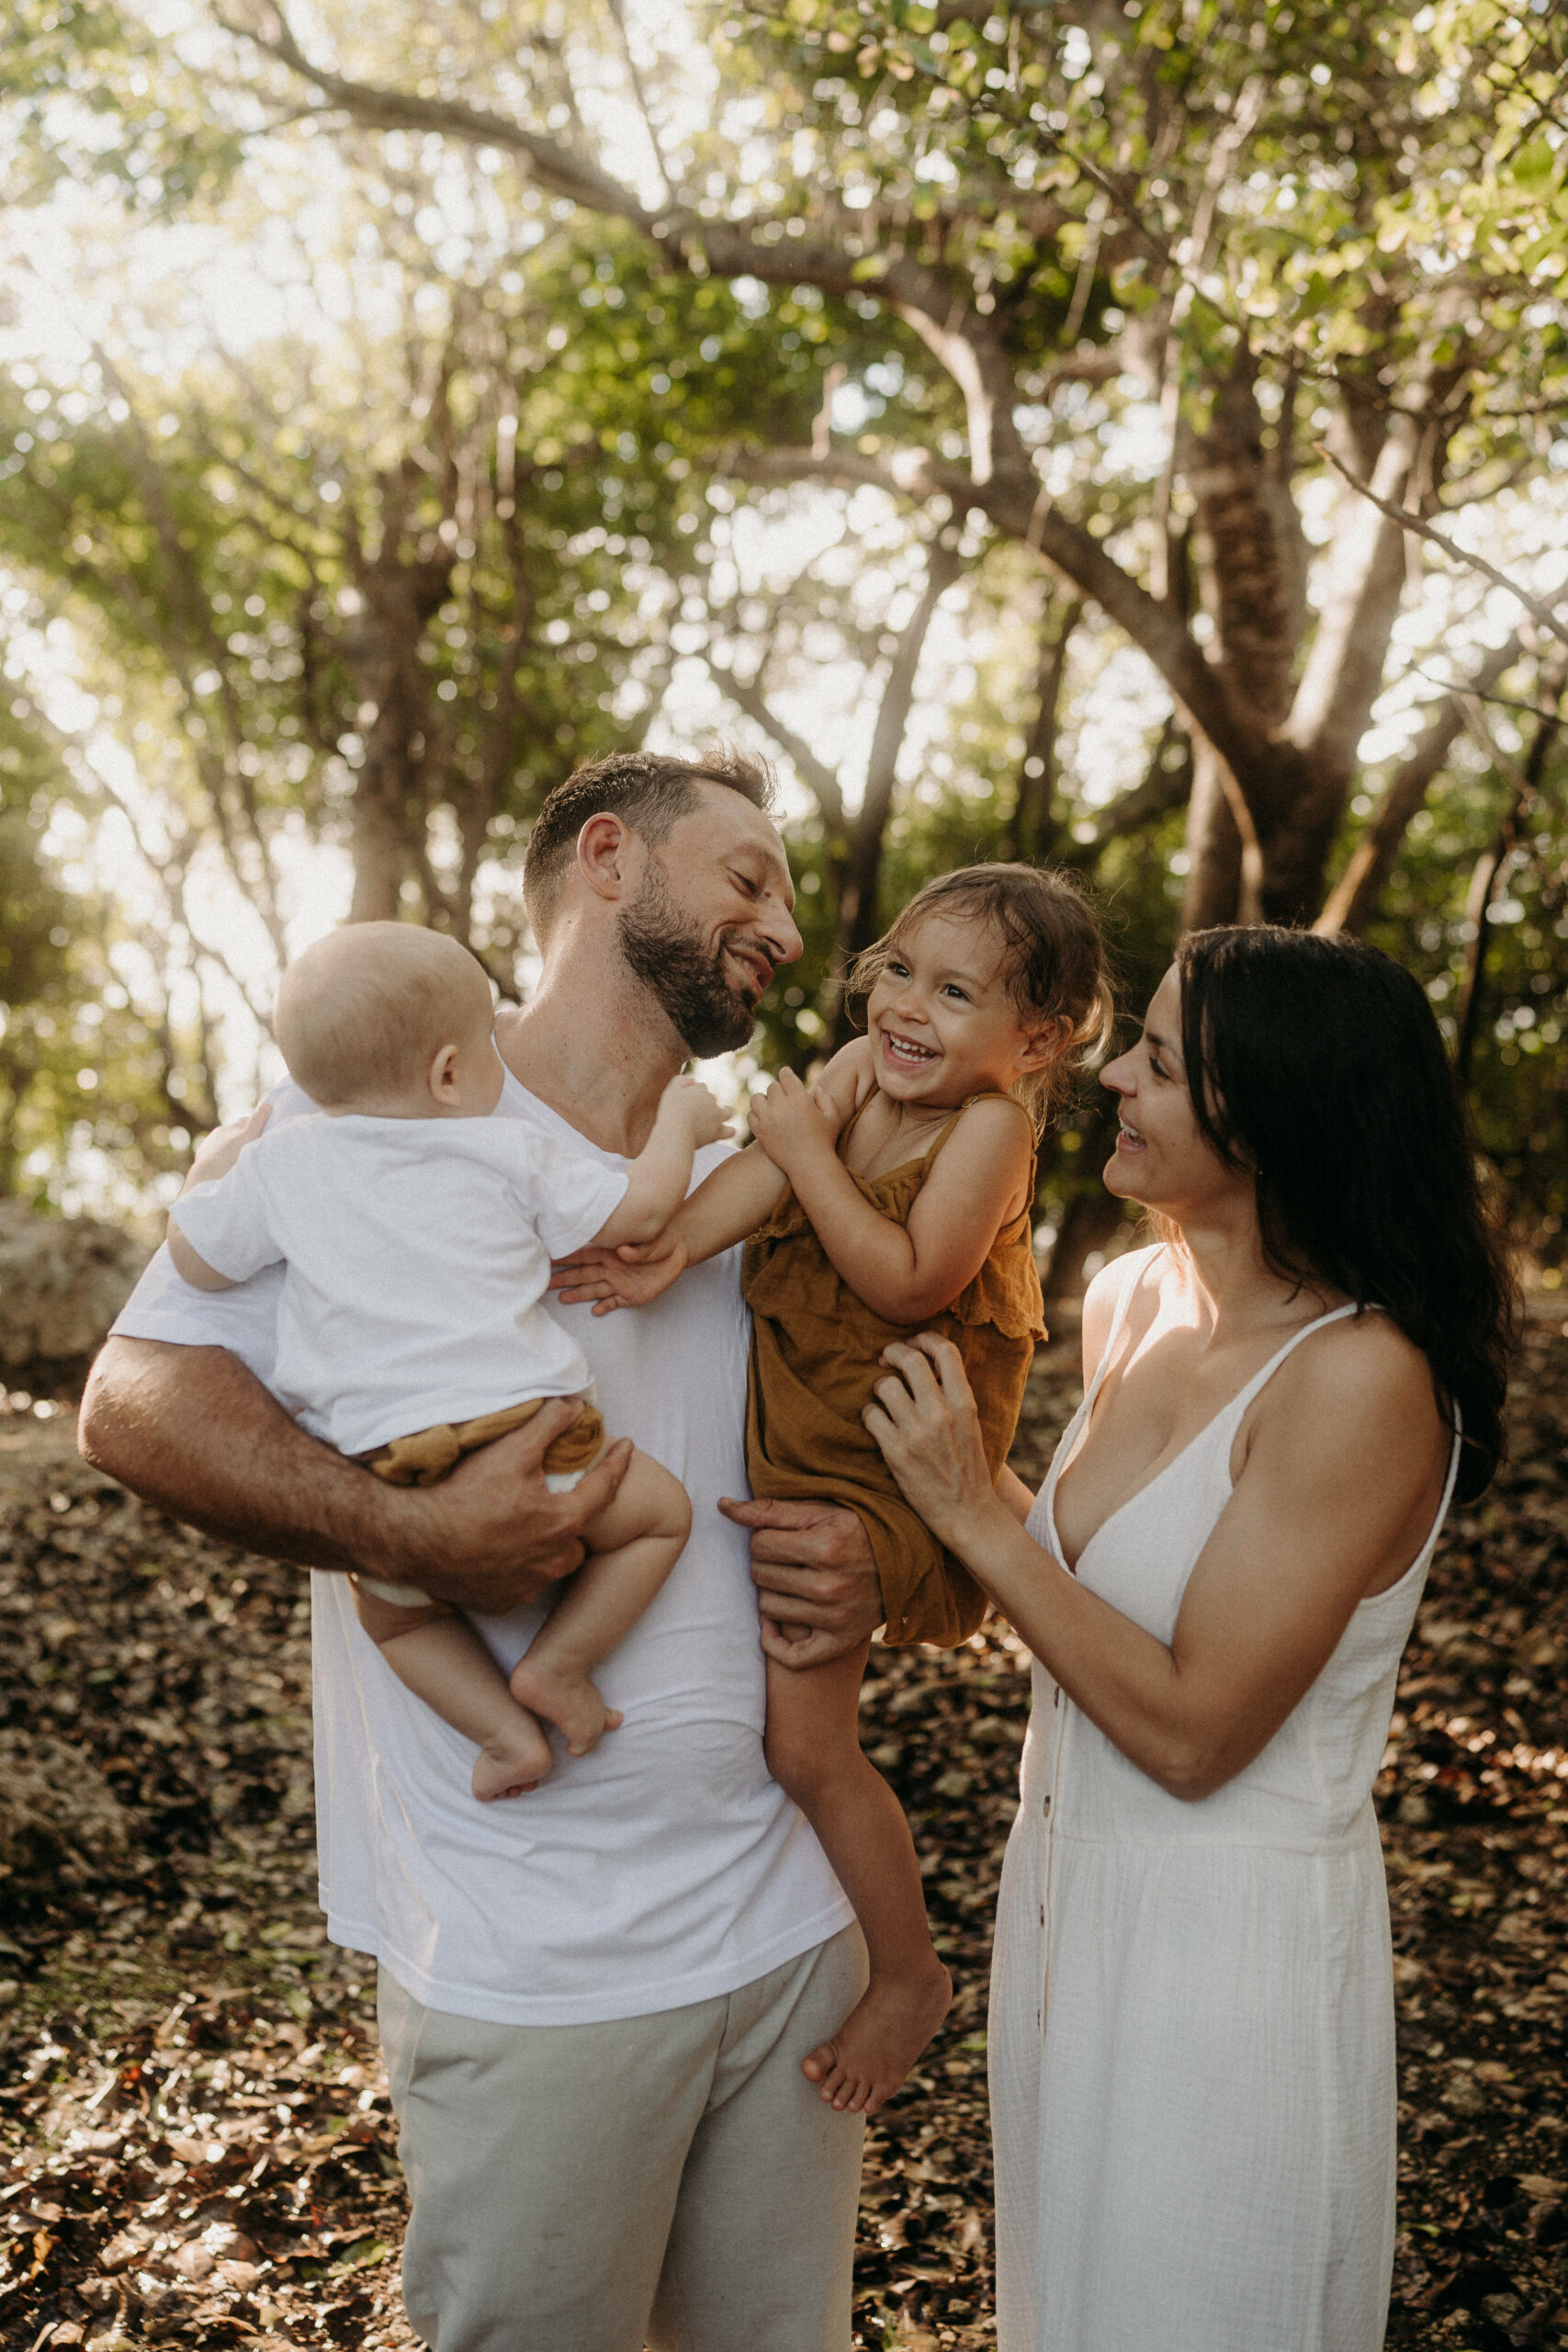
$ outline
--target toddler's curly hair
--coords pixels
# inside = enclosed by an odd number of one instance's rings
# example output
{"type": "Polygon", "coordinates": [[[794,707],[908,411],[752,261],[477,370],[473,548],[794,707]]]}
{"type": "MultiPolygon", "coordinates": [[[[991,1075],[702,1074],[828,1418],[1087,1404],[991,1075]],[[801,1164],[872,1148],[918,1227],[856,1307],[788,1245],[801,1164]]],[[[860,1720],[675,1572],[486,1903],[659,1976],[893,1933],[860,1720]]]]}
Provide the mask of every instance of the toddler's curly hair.
{"type": "Polygon", "coordinates": [[[1044,1022],[1065,1021],[1072,1024],[1068,1043],[1044,1069],[1021,1078],[1013,1091],[1041,1131],[1070,1089],[1074,1075],[1102,1055],[1112,1033],[1115,1011],[1104,945],[1093,910],[1079,883],[1069,873],[1017,863],[993,863],[958,868],[926,884],[905,906],[887,933],[857,957],[848,979],[851,1001],[863,1002],[910,926],[927,915],[984,922],[1001,942],[1005,979],[1020,1014],[1044,1022]]]}

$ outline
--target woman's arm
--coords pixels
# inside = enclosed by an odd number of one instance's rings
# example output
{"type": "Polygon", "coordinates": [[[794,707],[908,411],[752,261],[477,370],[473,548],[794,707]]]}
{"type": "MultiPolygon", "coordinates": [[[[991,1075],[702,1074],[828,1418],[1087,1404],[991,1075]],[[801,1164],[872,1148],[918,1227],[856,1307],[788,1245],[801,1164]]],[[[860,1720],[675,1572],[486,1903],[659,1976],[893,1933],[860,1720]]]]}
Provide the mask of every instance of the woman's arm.
{"type": "Polygon", "coordinates": [[[1197,1801],[1223,1786],[1259,1754],[1319,1675],[1368,1589],[1416,1556],[1437,1509],[1447,1457],[1427,1364],[1383,1317],[1370,1317],[1317,1337],[1269,1384],[1235,1490],[1190,1579],[1170,1644],[1162,1643],[1086,1589],[1026,1536],[989,1482],[973,1401],[955,1349],[931,1337],[886,1352],[897,1375],[882,1382],[865,1418],[908,1499],[973,1574],[1058,1683],[1123,1754],[1173,1795],[1197,1801]]]}
{"type": "Polygon", "coordinates": [[[1005,1465],[995,1482],[995,1492],[998,1499],[1010,1515],[1021,1527],[1025,1524],[1033,1507],[1036,1497],[1010,1468],[1005,1465]]]}
{"type": "Polygon", "coordinates": [[[910,1324],[941,1311],[977,1275],[998,1230],[1025,1193],[1032,1145],[1026,1117],[1016,1104],[992,1098],[974,1104],[964,1114],[914,1204],[907,1228],[881,1215],[867,1200],[833,1149],[835,1133],[799,1082],[787,1072],[752,1111],[752,1126],[768,1155],[785,1171],[831,1263],[866,1306],[889,1323],[910,1324]]]}

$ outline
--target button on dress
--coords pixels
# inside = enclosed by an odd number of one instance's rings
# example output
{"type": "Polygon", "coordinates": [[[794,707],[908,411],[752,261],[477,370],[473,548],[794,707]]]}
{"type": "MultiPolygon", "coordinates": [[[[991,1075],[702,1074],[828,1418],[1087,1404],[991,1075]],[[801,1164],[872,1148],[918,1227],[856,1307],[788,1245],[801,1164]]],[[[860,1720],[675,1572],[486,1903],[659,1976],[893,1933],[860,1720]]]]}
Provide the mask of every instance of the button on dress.
{"type": "MultiPolygon", "coordinates": [[[[1398,1667],[1455,1480],[1457,1439],[1441,1506],[1426,1545],[1396,1584],[1362,1602],[1322,1673],[1261,1754],[1223,1788],[1198,1803],[1172,1797],[1117,1750],[1035,1661],[1033,1708],[998,1908],[988,2041],[997,2176],[998,2352],[1377,2352],[1383,2343],[1394,2239],[1395,2063],[1390,1933],[1383,1862],[1371,1792],[1386,1744],[1398,1667]]],[[[1231,1494],[1231,1448],[1247,1408],[1294,1347],[1356,1309],[1344,1307],[1302,1329],[1167,1467],[1097,1530],[1077,1566],[1079,1581],[1164,1643],[1171,1639],[1187,1581],[1231,1494]]],[[[1029,1532],[1066,1567],[1053,1514],[1055,1488],[1103,1382],[1146,1252],[1130,1260],[1106,1351],[1028,1521],[1029,1532]]]]}

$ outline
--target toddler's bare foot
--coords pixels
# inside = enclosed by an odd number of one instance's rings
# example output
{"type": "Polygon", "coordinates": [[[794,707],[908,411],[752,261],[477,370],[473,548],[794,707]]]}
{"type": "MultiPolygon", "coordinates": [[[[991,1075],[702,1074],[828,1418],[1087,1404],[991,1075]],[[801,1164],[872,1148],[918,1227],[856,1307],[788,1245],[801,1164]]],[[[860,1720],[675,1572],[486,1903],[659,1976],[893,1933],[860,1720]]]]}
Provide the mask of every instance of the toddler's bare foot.
{"type": "Polygon", "coordinates": [[[806,2076],[820,2086],[820,2097],[838,2110],[873,2115],[898,2088],[942,2021],[952,2002],[952,1982],[948,1972],[932,1954],[917,1974],[874,1976],[865,1994],[835,2036],[813,2051],[802,2063],[806,2076]]]}
{"type": "Polygon", "coordinates": [[[556,1724],[565,1736],[570,1754],[576,1756],[591,1752],[606,1730],[618,1727],[623,1718],[618,1711],[607,1710],[599,1690],[585,1673],[536,1658],[530,1651],[517,1665],[510,1679],[511,1692],[523,1707],[556,1724]]]}
{"type": "Polygon", "coordinates": [[[474,1797],[484,1803],[519,1795],[535,1789],[551,1769],[554,1756],[547,1737],[541,1726],[519,1707],[514,1720],[495,1732],[481,1747],[471,1775],[474,1797]]]}

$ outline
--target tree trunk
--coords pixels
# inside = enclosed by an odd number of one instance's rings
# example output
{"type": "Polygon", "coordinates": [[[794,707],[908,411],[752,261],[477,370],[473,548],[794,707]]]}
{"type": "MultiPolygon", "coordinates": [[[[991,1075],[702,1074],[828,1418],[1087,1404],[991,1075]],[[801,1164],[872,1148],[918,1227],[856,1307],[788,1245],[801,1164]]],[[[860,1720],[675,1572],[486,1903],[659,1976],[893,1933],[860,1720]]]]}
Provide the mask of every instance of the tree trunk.
{"type": "Polygon", "coordinates": [[[1075,598],[1059,607],[1049,598],[1043,624],[1036,678],[1036,715],[1026,739],[1010,832],[1010,855],[1017,861],[1036,862],[1049,854],[1055,843],[1055,827],[1053,818],[1056,776],[1056,751],[1061,699],[1070,639],[1084,612],[1083,599],[1075,598]]]}
{"type": "Polygon", "coordinates": [[[1234,808],[1236,790],[1222,758],[1203,735],[1196,733],[1193,739],[1193,774],[1186,837],[1189,863],[1181,921],[1183,933],[1235,921],[1243,892],[1244,846],[1234,808]]]}
{"type": "Polygon", "coordinates": [[[1463,726],[1465,696],[1485,695],[1520,657],[1520,639],[1513,632],[1503,647],[1489,654],[1464,690],[1441,698],[1411,752],[1389,782],[1382,800],[1330,894],[1313,929],[1321,934],[1362,933],[1378,910],[1383,890],[1407,831],[1463,726]]]}
{"type": "MultiPolygon", "coordinates": [[[[1546,761],[1561,725],[1554,713],[1540,717],[1524,769],[1512,771],[1513,782],[1497,833],[1473,869],[1466,912],[1472,930],[1464,982],[1457,1019],[1455,1069],[1461,1087],[1469,1084],[1484,1001],[1491,904],[1496,886],[1514,855],[1521,820],[1539,792],[1546,761]]],[[[1560,668],[1546,693],[1553,707],[1560,701],[1565,686],[1560,668]]]]}
{"type": "Polygon", "coordinates": [[[408,870],[408,846],[402,825],[362,770],[354,803],[352,846],[354,880],[348,922],[393,921],[400,916],[401,886],[408,870]]]}
{"type": "Polygon", "coordinates": [[[839,897],[833,1035],[835,1047],[854,1035],[844,988],[855,957],[875,940],[880,931],[879,886],[886,830],[892,806],[897,762],[912,707],[917,673],[927,633],[942,597],[960,575],[964,566],[956,551],[938,542],[931,548],[926,582],[914,611],[899,637],[878,711],[862,805],[844,865],[839,897]]]}

